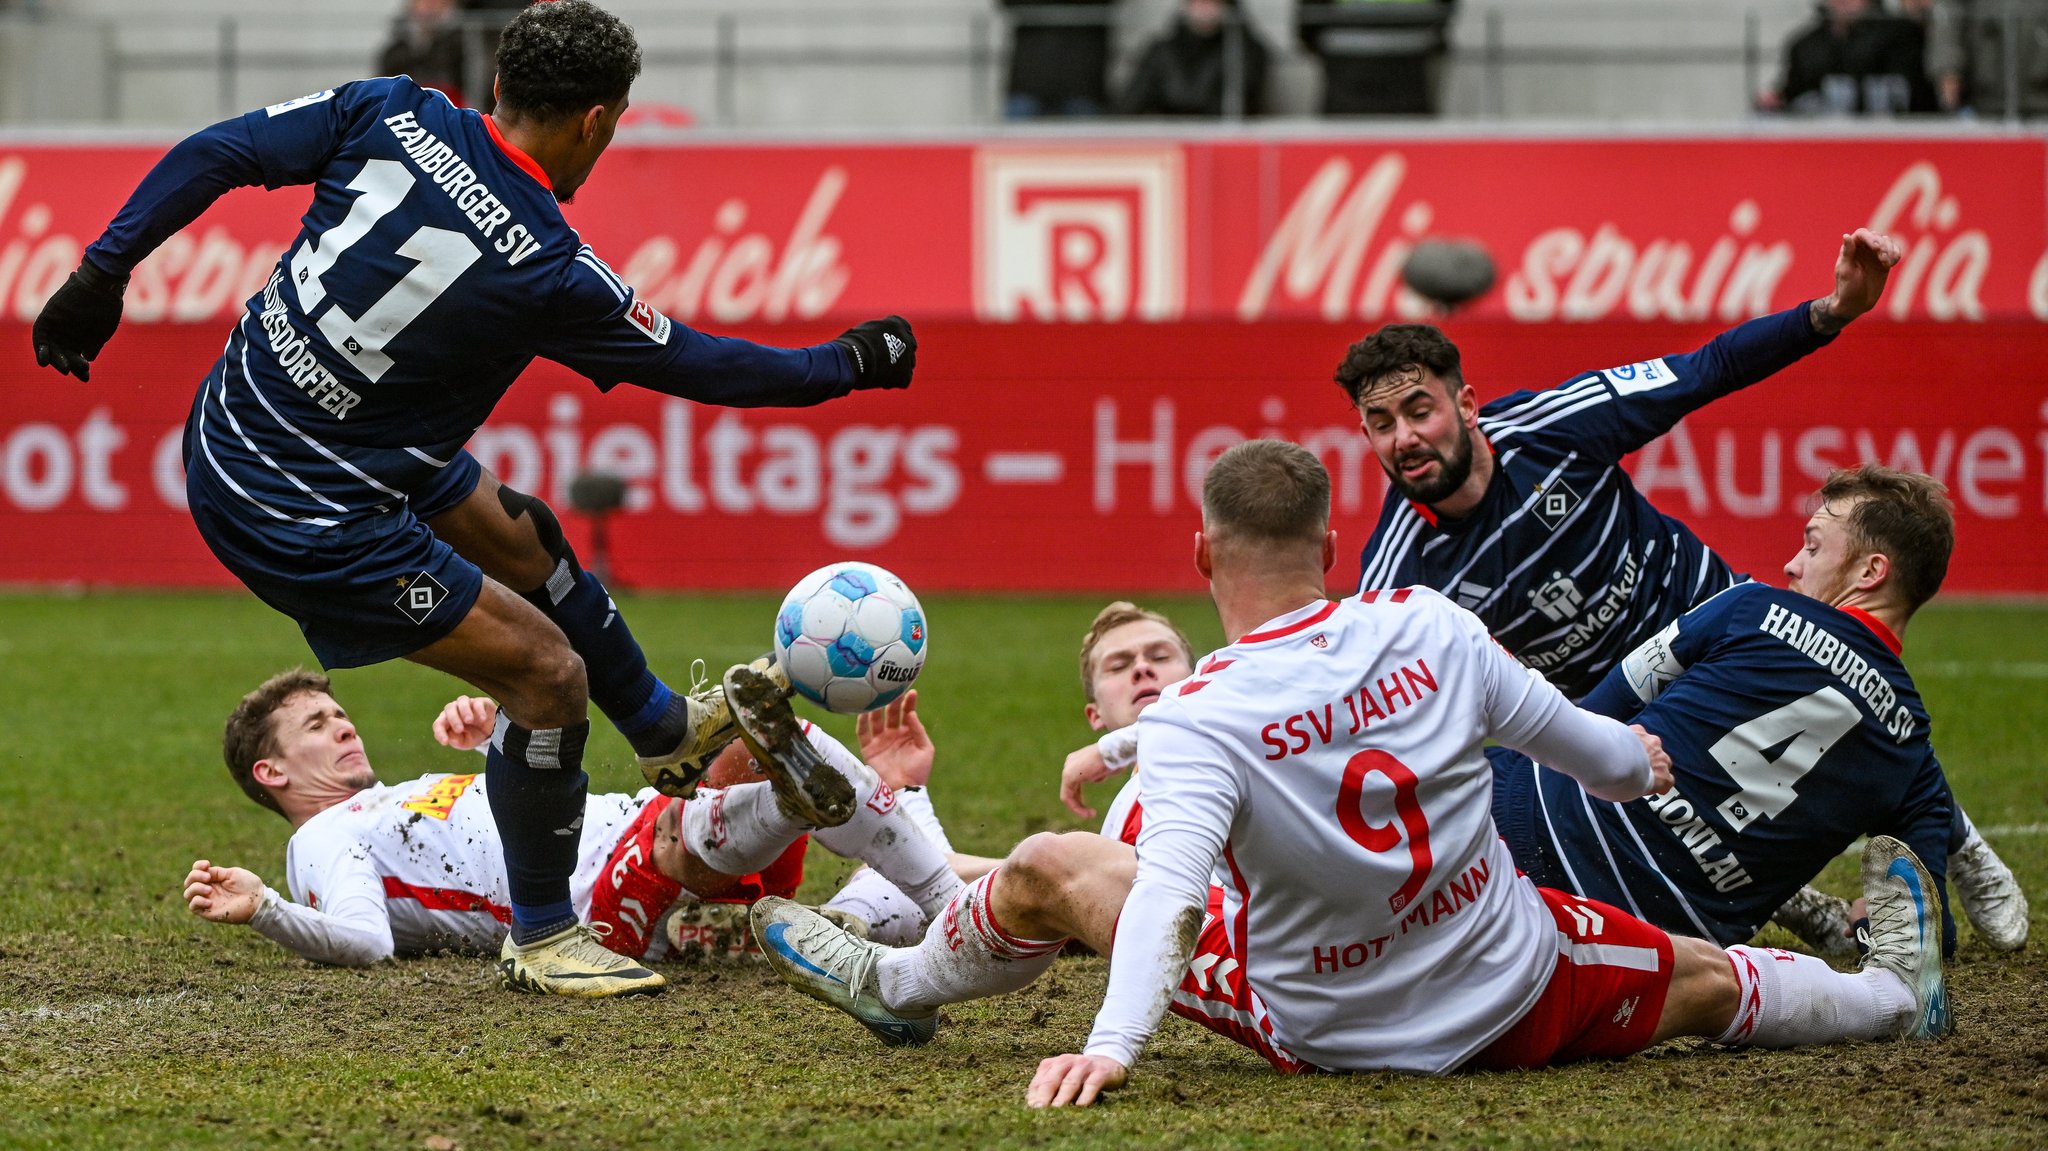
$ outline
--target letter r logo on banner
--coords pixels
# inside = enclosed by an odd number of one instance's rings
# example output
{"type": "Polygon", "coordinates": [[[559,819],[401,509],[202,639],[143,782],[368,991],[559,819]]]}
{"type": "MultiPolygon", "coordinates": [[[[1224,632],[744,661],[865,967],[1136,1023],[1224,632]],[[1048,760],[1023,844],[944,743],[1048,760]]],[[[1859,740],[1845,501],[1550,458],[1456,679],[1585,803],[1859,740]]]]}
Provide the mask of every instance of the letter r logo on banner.
{"type": "Polygon", "coordinates": [[[977,152],[975,191],[975,306],[977,316],[985,320],[1100,321],[1177,319],[1184,313],[1185,296],[1182,156],[1178,147],[1130,149],[1054,151],[990,147],[977,152]]]}

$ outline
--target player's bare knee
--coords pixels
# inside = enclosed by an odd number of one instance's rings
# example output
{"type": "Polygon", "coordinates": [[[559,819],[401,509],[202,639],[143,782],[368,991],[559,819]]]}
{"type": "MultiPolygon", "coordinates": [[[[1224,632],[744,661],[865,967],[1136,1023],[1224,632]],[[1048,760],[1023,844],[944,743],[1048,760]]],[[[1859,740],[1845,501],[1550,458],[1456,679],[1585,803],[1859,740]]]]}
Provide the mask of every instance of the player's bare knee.
{"type": "Polygon", "coordinates": [[[1064,912],[1089,882],[1087,854],[1084,841],[1100,837],[1044,832],[1028,837],[1014,849],[997,874],[1000,901],[1012,918],[1030,917],[1033,921],[1048,922],[1065,919],[1064,912]]]}
{"type": "Polygon", "coordinates": [[[1740,988],[1727,952],[1708,940],[1672,935],[1674,958],[1673,976],[1655,1037],[1657,1041],[1684,1035],[1716,1036],[1724,1032],[1739,1006],[1740,988]]]}
{"type": "Polygon", "coordinates": [[[584,722],[587,717],[587,682],[584,662],[563,640],[531,653],[517,678],[515,698],[502,701],[516,723],[535,728],[565,727],[584,722]]]}

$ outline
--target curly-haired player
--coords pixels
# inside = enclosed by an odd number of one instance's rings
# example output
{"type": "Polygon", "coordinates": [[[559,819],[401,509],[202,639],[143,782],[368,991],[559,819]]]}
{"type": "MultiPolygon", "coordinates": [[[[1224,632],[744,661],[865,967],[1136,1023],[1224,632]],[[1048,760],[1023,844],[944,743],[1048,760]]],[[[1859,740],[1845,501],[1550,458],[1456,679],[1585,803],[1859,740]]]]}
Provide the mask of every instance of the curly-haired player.
{"type": "Polygon", "coordinates": [[[37,361],[82,379],[120,321],[122,289],[135,265],[232,187],[314,185],[302,229],[248,308],[198,390],[185,431],[186,490],[193,519],[215,556],[263,600],[296,620],[323,666],[354,667],[404,657],[467,680],[502,704],[488,758],[491,808],[504,843],[512,929],[505,946],[506,983],[530,991],[647,990],[660,980],[596,945],[578,923],[569,893],[587,784],[581,762],[593,701],[632,741],[651,780],[683,792],[735,732],[720,694],[681,698],[655,678],[599,583],[580,567],[545,503],[503,487],[463,447],[532,358],[555,359],[604,390],[626,382],[697,401],[735,406],[816,404],[861,388],[908,386],[915,360],[914,336],[900,317],[860,324],[830,343],[788,350],[704,335],[672,322],[643,301],[567,225],[558,207],[580,188],[609,144],[641,61],[631,29],[585,0],[560,0],[522,10],[502,36],[495,112],[465,111],[402,76],[356,81],[216,124],[178,143],[150,173],[34,323],[37,361]]]}

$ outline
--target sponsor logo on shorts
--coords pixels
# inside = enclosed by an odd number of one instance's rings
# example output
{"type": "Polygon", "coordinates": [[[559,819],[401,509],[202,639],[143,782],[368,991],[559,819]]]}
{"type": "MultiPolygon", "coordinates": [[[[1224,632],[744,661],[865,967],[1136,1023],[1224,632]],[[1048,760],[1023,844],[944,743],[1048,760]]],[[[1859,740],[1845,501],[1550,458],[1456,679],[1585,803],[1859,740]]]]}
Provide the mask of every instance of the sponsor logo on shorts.
{"type": "Polygon", "coordinates": [[[1611,1022],[1624,1028],[1628,1026],[1638,1005],[1640,997],[1632,997],[1622,1002],[1612,1018],[1611,1022]]]}
{"type": "Polygon", "coordinates": [[[427,572],[423,571],[414,576],[402,578],[398,581],[401,591],[395,603],[398,609],[417,624],[424,624],[437,608],[448,596],[448,590],[427,572]]]}

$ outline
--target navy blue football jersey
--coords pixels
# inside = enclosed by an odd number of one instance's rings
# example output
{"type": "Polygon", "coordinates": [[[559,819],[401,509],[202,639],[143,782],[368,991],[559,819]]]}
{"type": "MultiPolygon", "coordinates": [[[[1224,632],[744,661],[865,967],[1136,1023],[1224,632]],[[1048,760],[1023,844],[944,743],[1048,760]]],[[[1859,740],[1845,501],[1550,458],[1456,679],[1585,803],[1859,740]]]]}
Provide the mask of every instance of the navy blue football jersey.
{"type": "Polygon", "coordinates": [[[1461,520],[1441,519],[1390,487],[1379,521],[1362,551],[1360,590],[1422,584],[1439,590],[1479,615],[1503,646],[1574,699],[1582,697],[1619,658],[1686,611],[1739,579],[1684,523],[1663,514],[1639,492],[1619,462],[1702,405],[1767,377],[1831,340],[1813,331],[1804,305],[1738,325],[1693,352],[1582,374],[1549,391],[1518,391],[1481,406],[1478,425],[1495,456],[1494,474],[1478,508],[1461,520]]]}
{"type": "Polygon", "coordinates": [[[1930,742],[1930,720],[1888,628],[1874,618],[1765,585],[1749,583],[1731,588],[1685,615],[1627,656],[1583,703],[1591,710],[1640,724],[1661,738],[1673,764],[1674,786],[1662,794],[1621,804],[1591,799],[1570,777],[1496,748],[1496,807],[1517,860],[1536,864],[1539,881],[1559,881],[1581,895],[1611,903],[1669,930],[1730,943],[1746,940],[1799,888],[1862,834],[1890,834],[1911,846],[1938,881],[1945,877],[1953,799],[1930,742]]]}
{"type": "Polygon", "coordinates": [[[246,311],[196,398],[187,431],[188,468],[250,505],[250,515],[279,525],[326,529],[391,511],[445,468],[532,358],[546,357],[582,373],[603,390],[625,381],[703,402],[734,406],[811,404],[847,392],[853,383],[851,364],[835,345],[781,349],[703,335],[667,319],[640,300],[566,224],[543,169],[498,134],[494,122],[402,77],[361,80],[218,124],[181,142],[150,174],[86,257],[108,271],[123,274],[231,186],[313,184],[302,228],[246,311]]]}

